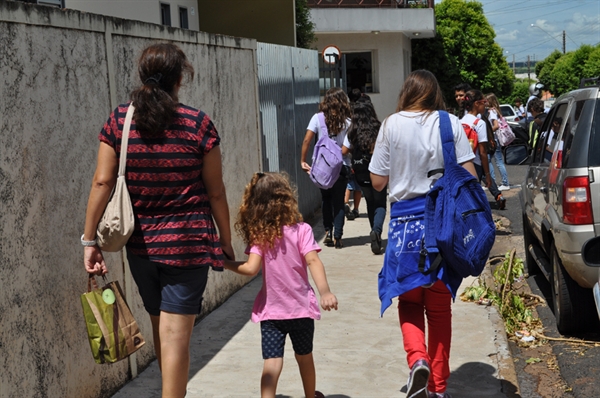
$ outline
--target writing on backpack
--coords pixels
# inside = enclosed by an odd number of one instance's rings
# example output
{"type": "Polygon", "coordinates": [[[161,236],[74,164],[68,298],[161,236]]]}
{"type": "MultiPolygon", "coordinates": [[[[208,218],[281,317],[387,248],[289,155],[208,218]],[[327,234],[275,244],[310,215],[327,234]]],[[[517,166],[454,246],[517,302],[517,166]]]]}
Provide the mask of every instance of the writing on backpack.
{"type": "Polygon", "coordinates": [[[462,123],[463,128],[466,134],[470,144],[473,151],[474,152],[476,152],[479,143],[477,131],[476,132],[475,126],[479,123],[480,119],[475,119],[475,120],[472,125],[464,123],[462,123]]]}
{"type": "Polygon", "coordinates": [[[314,184],[323,189],[328,189],[332,187],[339,177],[343,164],[343,160],[341,148],[329,135],[326,126],[324,114],[321,111],[318,116],[320,127],[320,137],[316,143],[314,148],[312,165],[309,175],[314,184]]]}
{"type": "MultiPolygon", "coordinates": [[[[448,113],[439,110],[440,127],[443,147],[444,163],[443,176],[438,179],[426,196],[425,203],[425,237],[421,244],[419,270],[425,274],[433,273],[443,262],[447,269],[463,277],[480,275],[484,268],[495,240],[495,226],[487,197],[477,179],[464,168],[457,163],[452,130],[448,113]],[[426,257],[436,255],[429,268],[425,269],[426,257]]],[[[440,173],[438,169],[429,173],[440,173]]]]}

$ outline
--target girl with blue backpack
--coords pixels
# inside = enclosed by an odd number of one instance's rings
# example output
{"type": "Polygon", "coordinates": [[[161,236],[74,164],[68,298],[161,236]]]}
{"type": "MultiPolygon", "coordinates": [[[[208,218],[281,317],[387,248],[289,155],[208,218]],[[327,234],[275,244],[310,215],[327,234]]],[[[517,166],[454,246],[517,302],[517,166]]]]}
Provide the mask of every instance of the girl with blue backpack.
{"type": "MultiPolygon", "coordinates": [[[[341,150],[350,122],[351,110],[349,100],[345,92],[341,88],[335,87],[327,91],[323,100],[319,105],[319,112],[311,118],[303,141],[300,160],[302,169],[311,175],[311,165],[305,162],[310,144],[316,135],[320,140],[325,133],[338,145],[341,156],[341,150]]],[[[320,187],[322,198],[322,211],[325,234],[324,244],[329,247],[334,246],[337,250],[343,247],[342,240],[345,217],[345,203],[344,198],[350,170],[350,159],[347,155],[343,160],[343,165],[338,175],[334,176],[335,182],[331,187],[326,188],[320,187]]],[[[313,158],[313,168],[316,163],[313,158]]]]}
{"type": "MultiPolygon", "coordinates": [[[[419,269],[421,243],[424,238],[425,196],[430,190],[439,174],[428,173],[445,168],[440,129],[440,115],[438,111],[446,109],[442,92],[434,74],[425,70],[418,70],[411,73],[406,80],[401,91],[397,111],[384,121],[379,133],[369,167],[373,189],[381,191],[388,185],[391,210],[388,238],[383,267],[379,275],[379,294],[381,302],[381,315],[391,305],[394,298],[398,296],[398,312],[405,350],[410,371],[407,386],[407,398],[449,398],[447,391],[447,380],[450,374],[449,359],[452,329],[451,324],[451,303],[463,278],[443,267],[429,274],[422,273],[419,269]],[[427,324],[428,340],[425,340],[427,324]]],[[[473,162],[474,154],[459,119],[449,114],[457,162],[475,177],[473,162]]],[[[427,258],[427,269],[431,259],[427,258]]]]}

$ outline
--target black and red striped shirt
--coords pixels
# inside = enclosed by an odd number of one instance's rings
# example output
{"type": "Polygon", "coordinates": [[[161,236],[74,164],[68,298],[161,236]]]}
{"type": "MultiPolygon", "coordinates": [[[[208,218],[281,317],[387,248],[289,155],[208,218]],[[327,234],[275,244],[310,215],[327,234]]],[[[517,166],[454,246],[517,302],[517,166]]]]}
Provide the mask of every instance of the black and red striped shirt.
{"type": "MultiPolygon", "coordinates": [[[[220,138],[210,118],[202,111],[180,104],[177,116],[166,130],[159,134],[141,134],[136,130],[135,117],[131,124],[128,143],[126,171],[127,184],[136,220],[135,230],[126,247],[132,254],[149,260],[174,266],[186,266],[209,265],[222,271],[223,256],[215,226],[212,217],[208,195],[202,180],[203,158],[212,148],[220,143],[220,138]]],[[[121,104],[110,116],[99,135],[99,140],[114,148],[118,160],[121,146],[122,131],[129,104],[121,104]]]]}

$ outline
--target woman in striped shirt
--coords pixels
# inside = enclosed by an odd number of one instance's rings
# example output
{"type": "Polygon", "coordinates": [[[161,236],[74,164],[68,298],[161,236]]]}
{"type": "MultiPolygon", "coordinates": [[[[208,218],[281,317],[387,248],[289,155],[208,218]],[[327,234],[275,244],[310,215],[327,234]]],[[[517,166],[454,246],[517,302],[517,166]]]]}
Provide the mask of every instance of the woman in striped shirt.
{"type": "MultiPolygon", "coordinates": [[[[229,211],[223,179],[218,133],[208,116],[201,111],[179,103],[177,96],[185,73],[193,79],[193,68],[180,48],[169,42],[149,46],[143,52],[138,63],[138,71],[143,85],[132,92],[131,98],[135,108],[129,136],[127,152],[126,178],[136,222],[135,230],[126,246],[130,268],[152,322],[155,351],[162,374],[163,397],[185,397],[189,368],[189,345],[195,318],[200,311],[209,268],[222,271],[224,255],[234,258],[231,242],[229,211]]],[[[119,106],[113,111],[99,135],[100,144],[97,165],[88,202],[85,230],[82,239],[85,247],[84,263],[87,273],[103,275],[108,272],[100,248],[94,244],[97,226],[116,181],[123,125],[130,102],[119,106]]]]}

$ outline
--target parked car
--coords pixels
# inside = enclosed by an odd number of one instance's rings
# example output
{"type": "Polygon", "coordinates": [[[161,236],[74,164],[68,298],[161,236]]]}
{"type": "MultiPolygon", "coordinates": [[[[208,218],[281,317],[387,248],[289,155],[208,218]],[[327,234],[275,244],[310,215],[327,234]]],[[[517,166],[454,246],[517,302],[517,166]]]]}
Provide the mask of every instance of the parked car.
{"type": "Polygon", "coordinates": [[[517,115],[516,111],[512,105],[508,104],[501,104],[500,106],[500,110],[502,114],[502,115],[506,120],[508,122],[515,122],[519,120],[519,118],[517,115]]]}
{"type": "Polygon", "coordinates": [[[582,88],[570,92],[557,99],[541,127],[537,141],[532,148],[520,143],[504,148],[507,164],[525,164],[528,168],[520,195],[522,209],[524,242],[526,254],[526,269],[530,275],[541,272],[551,283],[553,305],[558,329],[563,334],[582,331],[598,326],[598,319],[600,312],[600,193],[600,89],[597,78],[594,86],[586,86],[582,80],[582,88]]]}

